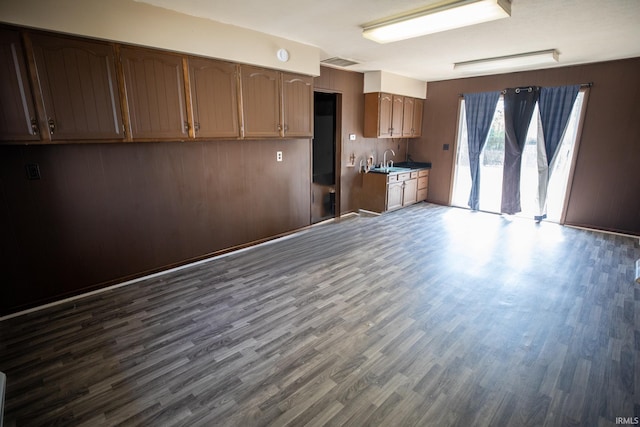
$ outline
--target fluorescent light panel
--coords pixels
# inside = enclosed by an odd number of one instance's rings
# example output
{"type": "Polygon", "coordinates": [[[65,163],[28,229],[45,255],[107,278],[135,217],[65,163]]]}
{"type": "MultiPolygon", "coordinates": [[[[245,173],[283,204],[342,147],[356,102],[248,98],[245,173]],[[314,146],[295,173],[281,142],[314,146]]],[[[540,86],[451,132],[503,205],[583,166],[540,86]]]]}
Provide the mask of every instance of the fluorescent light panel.
{"type": "Polygon", "coordinates": [[[509,17],[511,13],[511,5],[509,0],[461,0],[421,10],[380,22],[370,24],[363,26],[363,37],[379,43],[387,43],[416,37],[424,35],[509,17]]]}
{"type": "Polygon", "coordinates": [[[477,60],[455,63],[454,70],[479,72],[484,71],[491,71],[540,65],[553,64],[558,62],[558,52],[555,49],[540,51],[477,60]]]}

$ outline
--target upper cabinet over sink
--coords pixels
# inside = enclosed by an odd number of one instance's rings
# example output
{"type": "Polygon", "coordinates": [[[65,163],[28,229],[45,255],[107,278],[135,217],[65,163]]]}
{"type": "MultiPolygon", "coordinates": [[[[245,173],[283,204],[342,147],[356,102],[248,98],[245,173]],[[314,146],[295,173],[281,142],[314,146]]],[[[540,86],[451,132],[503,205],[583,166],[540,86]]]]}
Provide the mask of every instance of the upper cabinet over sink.
{"type": "Polygon", "coordinates": [[[402,137],[409,138],[417,137],[421,136],[423,104],[422,99],[381,92],[365,93],[364,136],[376,138],[398,138],[402,137]]]}

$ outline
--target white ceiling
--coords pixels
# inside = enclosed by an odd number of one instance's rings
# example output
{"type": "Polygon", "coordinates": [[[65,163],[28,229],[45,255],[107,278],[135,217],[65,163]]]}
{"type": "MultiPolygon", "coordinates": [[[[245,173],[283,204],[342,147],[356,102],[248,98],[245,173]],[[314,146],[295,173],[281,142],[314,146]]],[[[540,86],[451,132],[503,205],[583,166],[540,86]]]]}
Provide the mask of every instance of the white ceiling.
{"type": "Polygon", "coordinates": [[[422,80],[431,81],[472,76],[453,70],[453,63],[541,50],[556,49],[560,52],[558,66],[595,62],[640,56],[640,0],[512,0],[512,14],[510,18],[384,45],[362,38],[361,33],[363,24],[389,16],[440,2],[440,0],[270,0],[137,0],[175,11],[255,30],[318,47],[322,50],[321,59],[340,57],[360,62],[348,69],[359,71],[382,70],[422,80]]]}

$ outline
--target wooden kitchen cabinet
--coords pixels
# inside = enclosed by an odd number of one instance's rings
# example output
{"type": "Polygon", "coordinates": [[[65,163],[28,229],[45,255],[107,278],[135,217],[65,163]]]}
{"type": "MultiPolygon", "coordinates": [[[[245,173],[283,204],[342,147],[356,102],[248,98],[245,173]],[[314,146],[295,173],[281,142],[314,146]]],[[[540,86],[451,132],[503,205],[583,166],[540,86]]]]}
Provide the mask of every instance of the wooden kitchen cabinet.
{"type": "Polygon", "coordinates": [[[391,124],[390,137],[394,137],[397,138],[403,136],[403,123],[404,101],[404,97],[397,95],[393,95],[392,99],[393,99],[392,113],[391,124]]]}
{"type": "Polygon", "coordinates": [[[131,133],[133,139],[184,139],[188,137],[188,126],[185,99],[184,76],[182,56],[170,53],[133,47],[121,47],[120,53],[125,83],[131,133]]]}
{"type": "Polygon", "coordinates": [[[413,113],[412,127],[411,132],[411,137],[422,137],[423,114],[424,104],[424,99],[414,98],[413,113]]]}
{"type": "Polygon", "coordinates": [[[243,137],[277,137],[281,135],[282,127],[280,110],[280,75],[278,71],[243,65],[241,69],[241,81],[243,121],[243,137]]]}
{"type": "Polygon", "coordinates": [[[40,131],[47,132],[52,141],[69,140],[123,140],[122,119],[115,62],[115,54],[112,44],[66,37],[34,33],[29,35],[32,44],[37,76],[37,82],[42,98],[45,123],[39,123],[40,131]]]}
{"type": "Polygon", "coordinates": [[[385,138],[396,138],[401,137],[412,138],[421,136],[422,120],[422,115],[425,102],[421,99],[379,92],[381,93],[365,93],[364,137],[385,138]]]}
{"type": "Polygon", "coordinates": [[[390,138],[391,136],[393,105],[393,95],[386,93],[365,93],[365,100],[364,133],[364,137],[390,138]]]}
{"type": "Polygon", "coordinates": [[[313,137],[313,79],[310,77],[286,73],[282,73],[282,97],[283,113],[282,136],[287,137],[313,137]]]}
{"type": "Polygon", "coordinates": [[[363,175],[363,196],[361,200],[361,209],[379,213],[396,209],[416,203],[418,200],[418,189],[419,171],[415,170],[410,172],[394,173],[387,174],[371,172],[363,175]]]}
{"type": "Polygon", "coordinates": [[[391,210],[399,208],[403,206],[403,191],[404,183],[401,181],[392,182],[387,185],[387,202],[384,210],[391,210]]]}
{"type": "Polygon", "coordinates": [[[218,60],[190,57],[188,60],[189,82],[193,115],[194,136],[197,138],[240,137],[238,98],[238,65],[218,60]]]}
{"type": "Polygon", "coordinates": [[[404,97],[403,114],[402,133],[402,137],[413,137],[413,126],[414,112],[415,98],[408,97],[404,97]]]}
{"type": "Polygon", "coordinates": [[[19,31],[0,28],[0,141],[40,141],[40,130],[32,95],[31,87],[24,57],[23,47],[19,31]]]}
{"type": "Polygon", "coordinates": [[[427,199],[428,191],[428,183],[429,169],[423,169],[418,171],[417,188],[417,201],[423,201],[427,199]]]}
{"type": "Polygon", "coordinates": [[[403,193],[402,206],[410,205],[416,203],[417,199],[417,181],[418,171],[414,172],[411,172],[410,177],[411,178],[403,180],[404,184],[403,193]]]}

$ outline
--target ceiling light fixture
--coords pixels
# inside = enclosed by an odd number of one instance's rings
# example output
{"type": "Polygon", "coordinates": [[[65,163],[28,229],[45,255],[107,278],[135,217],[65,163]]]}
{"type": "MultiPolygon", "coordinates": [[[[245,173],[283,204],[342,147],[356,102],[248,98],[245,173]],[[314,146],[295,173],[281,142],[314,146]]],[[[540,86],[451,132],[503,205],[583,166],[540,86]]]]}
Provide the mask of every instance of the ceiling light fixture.
{"type": "Polygon", "coordinates": [[[473,72],[492,71],[504,69],[509,69],[542,65],[553,64],[558,63],[558,51],[554,49],[549,50],[538,51],[498,57],[455,63],[454,70],[473,72]]]}
{"type": "Polygon", "coordinates": [[[472,25],[508,17],[511,15],[511,5],[510,0],[459,0],[454,2],[450,1],[426,8],[363,25],[363,37],[379,43],[387,43],[416,37],[424,35],[472,25]]]}

